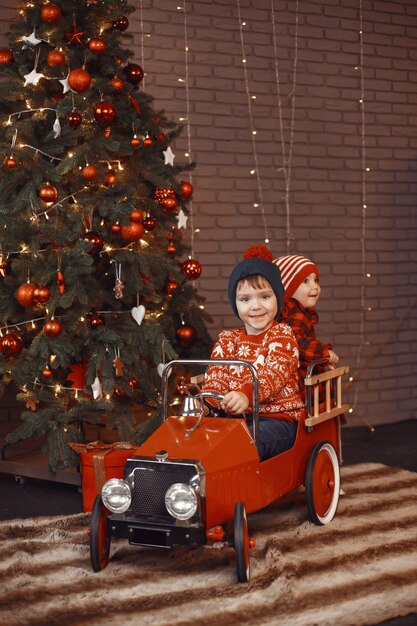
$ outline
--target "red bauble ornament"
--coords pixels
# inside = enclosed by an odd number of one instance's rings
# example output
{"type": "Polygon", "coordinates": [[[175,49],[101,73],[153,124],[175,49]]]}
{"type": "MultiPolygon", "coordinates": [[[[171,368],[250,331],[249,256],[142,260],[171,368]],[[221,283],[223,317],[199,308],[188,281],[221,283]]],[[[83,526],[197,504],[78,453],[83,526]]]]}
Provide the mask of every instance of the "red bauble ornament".
{"type": "Polygon", "coordinates": [[[139,223],[131,222],[130,226],[121,226],[121,236],[123,240],[130,242],[134,242],[139,241],[142,237],[144,233],[144,229],[143,225],[139,223]]]}
{"type": "Polygon", "coordinates": [[[113,27],[121,32],[123,32],[128,29],[129,23],[128,19],[126,16],[122,16],[118,18],[113,22],[113,27]]]}
{"type": "Polygon", "coordinates": [[[114,170],[113,169],[109,169],[106,173],[105,178],[105,185],[108,186],[114,184],[116,181],[116,174],[114,170]]]}
{"type": "Polygon", "coordinates": [[[167,284],[165,289],[166,293],[168,296],[172,296],[173,292],[177,289],[179,285],[178,284],[174,279],[171,279],[167,284]]]}
{"type": "Polygon", "coordinates": [[[62,15],[61,8],[57,5],[51,2],[50,2],[42,6],[41,11],[41,20],[46,23],[53,24],[59,21],[62,15]]]}
{"type": "Polygon", "coordinates": [[[67,115],[67,121],[69,125],[73,128],[77,128],[82,122],[82,119],[81,114],[74,110],[67,115]]]}
{"type": "Polygon", "coordinates": [[[187,386],[190,382],[190,375],[180,375],[175,377],[175,388],[177,392],[181,395],[185,395],[187,386]]]}
{"type": "Polygon", "coordinates": [[[123,70],[127,81],[134,85],[137,85],[143,80],[144,74],[142,67],[137,64],[129,63],[123,70]]]}
{"type": "Polygon", "coordinates": [[[93,111],[94,117],[97,123],[104,126],[107,126],[113,122],[116,118],[116,109],[114,105],[110,102],[102,101],[95,105],[93,111]]]}
{"type": "Polygon", "coordinates": [[[159,203],[159,204],[163,204],[163,201],[167,198],[176,198],[175,193],[175,192],[172,188],[168,187],[163,187],[159,188],[156,188],[154,194],[155,201],[159,203]]]}
{"type": "Polygon", "coordinates": [[[141,139],[135,135],[134,136],[131,140],[131,145],[134,147],[139,147],[141,143],[141,139]]]}
{"type": "Polygon", "coordinates": [[[187,279],[192,281],[197,280],[200,276],[202,272],[202,267],[200,263],[194,259],[188,259],[182,263],[181,268],[181,272],[185,275],[187,279]]]}
{"type": "Polygon", "coordinates": [[[84,233],[83,238],[85,242],[92,244],[92,252],[97,253],[102,249],[103,245],[103,237],[99,234],[93,231],[88,231],[84,233]]]}
{"type": "Polygon", "coordinates": [[[98,175],[98,171],[96,167],[92,165],[86,165],[81,171],[82,175],[86,180],[91,181],[95,180],[96,179],[98,175]]]}
{"type": "Polygon", "coordinates": [[[91,311],[93,312],[88,313],[86,317],[88,325],[93,328],[95,328],[104,325],[105,323],[104,317],[99,313],[95,311],[91,311]]]}
{"type": "Polygon", "coordinates": [[[32,283],[28,282],[22,285],[18,288],[16,293],[16,297],[19,303],[23,306],[32,306],[34,303],[34,290],[36,289],[36,285],[32,283]]]}
{"type": "Polygon", "coordinates": [[[113,232],[117,233],[121,231],[121,227],[119,223],[114,223],[111,228],[113,232]]]}
{"type": "Polygon", "coordinates": [[[9,155],[11,156],[5,158],[4,161],[4,165],[6,168],[11,169],[15,168],[17,165],[17,160],[13,155],[9,155]]]}
{"type": "Polygon", "coordinates": [[[166,137],[164,133],[160,133],[155,136],[156,141],[157,140],[160,141],[164,141],[166,137]]]}
{"type": "Polygon", "coordinates": [[[8,333],[0,338],[0,352],[7,358],[14,357],[19,355],[23,347],[23,342],[20,336],[13,333],[8,333]]]}
{"type": "Polygon", "coordinates": [[[185,324],[176,329],[176,335],[177,339],[181,346],[186,347],[190,346],[194,342],[197,337],[197,332],[195,328],[189,325],[185,324]]]}
{"type": "Polygon", "coordinates": [[[39,192],[39,196],[42,201],[46,203],[52,203],[57,198],[58,194],[57,189],[48,182],[45,183],[41,185],[39,192]]]}
{"type": "Polygon", "coordinates": [[[92,83],[92,79],[89,73],[85,70],[81,68],[78,68],[71,71],[68,76],[68,84],[71,89],[77,93],[81,93],[87,89],[92,83]]]}
{"type": "Polygon", "coordinates": [[[88,46],[91,51],[96,54],[101,54],[106,50],[107,46],[107,45],[104,39],[100,37],[97,37],[93,38],[89,41],[88,46]]]}
{"type": "Polygon", "coordinates": [[[48,287],[44,286],[35,286],[35,288],[33,292],[33,298],[35,303],[45,304],[48,300],[50,296],[50,291],[48,287]]]}
{"type": "Polygon", "coordinates": [[[61,334],[63,327],[60,321],[59,321],[55,319],[52,319],[47,321],[44,325],[44,334],[51,338],[55,338],[59,336],[61,334]]]}
{"type": "Polygon", "coordinates": [[[143,142],[144,146],[149,147],[153,145],[153,140],[148,135],[144,140],[143,142]]]}
{"type": "Polygon", "coordinates": [[[171,241],[167,247],[167,252],[171,254],[173,254],[175,253],[177,249],[175,245],[171,241]]]}
{"type": "Polygon", "coordinates": [[[65,56],[63,52],[59,50],[55,49],[55,50],[50,51],[47,56],[47,63],[50,67],[59,66],[63,65],[65,62],[65,56]]]}
{"type": "Polygon", "coordinates": [[[48,379],[52,377],[53,374],[51,370],[50,370],[48,366],[47,365],[43,371],[42,370],[42,375],[43,377],[48,379]]]}
{"type": "Polygon", "coordinates": [[[155,218],[152,216],[148,216],[144,219],[143,219],[142,223],[146,231],[151,231],[155,228],[156,224],[157,223],[155,218]]]}
{"type": "Polygon", "coordinates": [[[186,181],[182,181],[180,182],[181,192],[181,197],[185,199],[186,199],[190,198],[193,193],[193,188],[192,184],[186,181]]]}
{"type": "Polygon", "coordinates": [[[13,55],[11,50],[7,48],[0,48],[0,64],[8,64],[12,62],[13,60],[13,55]]]}
{"type": "Polygon", "coordinates": [[[114,90],[116,93],[120,93],[123,91],[124,87],[124,81],[120,78],[116,76],[110,80],[111,85],[112,85],[114,90]]]}
{"type": "Polygon", "coordinates": [[[164,212],[168,213],[172,213],[176,211],[177,209],[177,202],[176,198],[172,197],[166,197],[168,198],[164,198],[164,199],[161,204],[162,204],[164,212]]]}
{"type": "Polygon", "coordinates": [[[129,218],[131,222],[138,223],[142,222],[143,216],[143,211],[142,211],[139,209],[134,209],[131,213],[129,218]]]}

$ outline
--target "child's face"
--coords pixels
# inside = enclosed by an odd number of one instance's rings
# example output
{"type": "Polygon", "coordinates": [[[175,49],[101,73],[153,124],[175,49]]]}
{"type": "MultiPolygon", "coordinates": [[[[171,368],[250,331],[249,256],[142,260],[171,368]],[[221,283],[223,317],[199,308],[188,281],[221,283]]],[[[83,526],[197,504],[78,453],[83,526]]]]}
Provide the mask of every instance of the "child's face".
{"type": "Polygon", "coordinates": [[[266,279],[262,279],[258,286],[250,284],[247,280],[243,280],[238,283],[236,291],[236,305],[239,318],[243,321],[247,334],[259,334],[267,330],[271,327],[278,312],[278,305],[276,296],[269,283],[266,279]]]}
{"type": "Polygon", "coordinates": [[[315,307],[320,295],[321,289],[318,280],[317,276],[314,272],[308,275],[294,293],[292,297],[299,302],[303,307],[310,308],[315,307]]]}

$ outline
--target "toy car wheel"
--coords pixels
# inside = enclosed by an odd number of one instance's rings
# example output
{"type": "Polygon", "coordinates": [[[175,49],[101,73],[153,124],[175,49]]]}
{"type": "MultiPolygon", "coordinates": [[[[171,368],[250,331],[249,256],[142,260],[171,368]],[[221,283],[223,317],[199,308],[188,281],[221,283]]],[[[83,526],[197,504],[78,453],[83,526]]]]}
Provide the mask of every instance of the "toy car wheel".
{"type": "Polygon", "coordinates": [[[248,582],[250,578],[249,538],[246,511],[244,505],[241,501],[235,504],[234,519],[234,545],[236,556],[236,567],[238,582],[248,582]]]}
{"type": "Polygon", "coordinates": [[[340,474],[339,463],[336,451],[331,443],[326,441],[316,443],[309,457],[306,469],[305,482],[307,505],[311,521],[318,525],[325,525],[329,523],[335,515],[338,505],[340,489],[340,474]]]}
{"type": "Polygon", "coordinates": [[[92,567],[95,572],[99,572],[105,568],[108,563],[111,540],[111,537],[109,532],[107,519],[109,512],[102,502],[101,495],[97,495],[92,511],[90,526],[90,556],[92,567]]]}

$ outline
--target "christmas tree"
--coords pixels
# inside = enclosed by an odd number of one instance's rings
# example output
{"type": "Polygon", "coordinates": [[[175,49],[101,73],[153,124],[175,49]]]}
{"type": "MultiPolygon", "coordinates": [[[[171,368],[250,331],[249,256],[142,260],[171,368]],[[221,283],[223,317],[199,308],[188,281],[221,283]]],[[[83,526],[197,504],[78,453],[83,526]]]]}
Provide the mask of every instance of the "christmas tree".
{"type": "Polygon", "coordinates": [[[30,437],[46,436],[49,462],[52,472],[74,460],[67,441],[82,441],[84,423],[102,423],[118,430],[121,439],[141,442],[159,410],[161,364],[173,358],[206,358],[210,343],[202,301],[192,281],[201,275],[201,265],[189,255],[181,236],[193,188],[180,174],[191,170],[194,164],[176,165],[171,145],[181,130],[153,106],[152,98],[139,88],[145,72],[133,59],[133,53],[122,45],[128,37],[129,15],[134,9],[123,0],[60,0],[56,2],[29,0],[20,11],[22,18],[10,26],[9,48],[0,50],[0,139],[3,158],[0,192],[0,367],[3,375],[2,392],[12,383],[24,405],[22,425],[6,439],[10,443],[30,437]],[[140,405],[147,420],[138,424],[137,409],[140,405]]]}

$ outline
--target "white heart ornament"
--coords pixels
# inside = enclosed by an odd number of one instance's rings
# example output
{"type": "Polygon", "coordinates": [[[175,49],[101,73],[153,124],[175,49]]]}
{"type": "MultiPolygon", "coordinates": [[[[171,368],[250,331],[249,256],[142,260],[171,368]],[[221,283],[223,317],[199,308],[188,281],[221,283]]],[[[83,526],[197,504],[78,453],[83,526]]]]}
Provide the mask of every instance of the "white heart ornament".
{"type": "Polygon", "coordinates": [[[131,310],[131,314],[136,323],[140,326],[144,318],[146,310],[144,306],[142,305],[138,305],[140,306],[134,307],[131,310]]]}
{"type": "MultiPolygon", "coordinates": [[[[162,379],[163,370],[165,366],[165,364],[163,363],[159,363],[157,367],[157,372],[162,379]]],[[[171,371],[169,372],[168,379],[171,376],[172,370],[171,368],[171,371]]]]}

